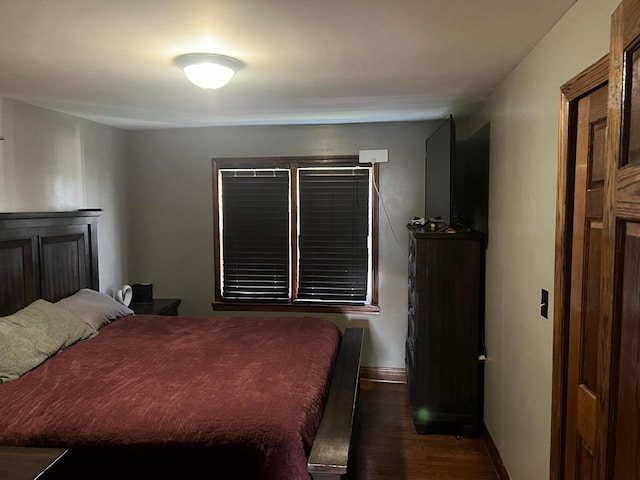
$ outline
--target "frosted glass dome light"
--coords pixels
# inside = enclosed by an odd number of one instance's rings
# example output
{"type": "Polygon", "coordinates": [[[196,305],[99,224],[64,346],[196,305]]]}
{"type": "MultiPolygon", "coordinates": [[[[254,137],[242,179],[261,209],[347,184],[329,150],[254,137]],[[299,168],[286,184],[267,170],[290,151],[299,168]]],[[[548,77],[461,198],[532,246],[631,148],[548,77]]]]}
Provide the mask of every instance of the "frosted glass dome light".
{"type": "Polygon", "coordinates": [[[181,55],[175,58],[174,63],[182,69],[191,82],[199,87],[205,89],[216,89],[225,85],[231,80],[235,73],[243,67],[243,63],[234,58],[222,55],[207,53],[193,53],[181,55]]]}

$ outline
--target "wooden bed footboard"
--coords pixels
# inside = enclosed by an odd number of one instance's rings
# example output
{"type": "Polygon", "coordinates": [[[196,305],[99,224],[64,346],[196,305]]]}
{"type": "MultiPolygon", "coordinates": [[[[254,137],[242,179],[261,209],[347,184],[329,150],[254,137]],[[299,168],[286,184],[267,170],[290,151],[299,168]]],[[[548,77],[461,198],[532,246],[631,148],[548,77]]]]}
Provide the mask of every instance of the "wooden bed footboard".
{"type": "Polygon", "coordinates": [[[333,376],[322,420],[315,438],[308,462],[308,471],[314,480],[331,480],[346,479],[351,471],[350,467],[353,463],[357,441],[358,419],[359,376],[364,328],[346,328],[344,333],[333,376]]]}

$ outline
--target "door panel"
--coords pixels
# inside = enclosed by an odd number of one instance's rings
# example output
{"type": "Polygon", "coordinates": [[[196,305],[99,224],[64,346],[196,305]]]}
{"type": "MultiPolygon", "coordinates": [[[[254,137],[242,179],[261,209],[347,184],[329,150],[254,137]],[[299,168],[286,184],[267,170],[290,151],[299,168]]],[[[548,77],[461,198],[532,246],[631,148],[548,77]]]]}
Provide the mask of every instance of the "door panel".
{"type": "Polygon", "coordinates": [[[597,381],[597,362],[600,301],[603,189],[604,185],[606,124],[608,90],[606,85],[593,91],[578,102],[578,115],[574,203],[569,324],[569,348],[568,352],[565,478],[592,480],[597,381]]]}
{"type": "MultiPolygon", "coordinates": [[[[591,220],[589,224],[586,242],[588,246],[587,263],[589,270],[586,276],[587,285],[585,298],[586,308],[582,317],[582,342],[580,377],[580,382],[592,393],[596,392],[597,384],[597,342],[600,302],[601,258],[602,232],[602,221],[591,220]]],[[[598,211],[602,216],[602,202],[598,211]]]]}
{"type": "Polygon", "coordinates": [[[621,310],[621,329],[619,363],[619,383],[616,406],[615,465],[614,476],[615,480],[637,480],[640,476],[640,433],[638,429],[640,423],[640,360],[640,294],[640,223],[625,222],[624,228],[622,253],[623,259],[623,275],[620,287],[622,293],[621,310]]]}
{"type": "Polygon", "coordinates": [[[631,108],[629,111],[629,130],[628,155],[623,155],[621,166],[628,164],[636,164],[640,163],[640,113],[637,108],[640,104],[640,86],[638,82],[638,77],[640,74],[639,63],[640,65],[640,51],[636,50],[628,54],[631,59],[631,74],[626,78],[630,78],[632,88],[628,104],[631,108]]]}
{"type": "Polygon", "coordinates": [[[602,117],[602,121],[595,122],[591,126],[591,147],[594,152],[593,158],[593,162],[590,166],[589,173],[589,189],[604,187],[604,180],[606,157],[606,114],[607,106],[606,99],[600,98],[598,102],[592,104],[592,108],[596,109],[594,116],[598,116],[602,117]],[[605,109],[601,113],[597,109],[605,109]]]}
{"type": "Polygon", "coordinates": [[[578,428],[578,432],[583,442],[583,446],[589,455],[592,456],[592,448],[594,444],[595,432],[595,418],[596,398],[592,391],[584,385],[580,385],[578,389],[578,410],[577,414],[578,418],[577,424],[578,428]]]}
{"type": "Polygon", "coordinates": [[[598,363],[602,369],[599,381],[596,434],[596,473],[599,478],[610,480],[637,480],[640,476],[640,209],[640,48],[640,0],[623,0],[612,16],[611,29],[609,124],[607,139],[607,165],[605,171],[605,184],[603,232],[602,295],[602,324],[598,363]]]}

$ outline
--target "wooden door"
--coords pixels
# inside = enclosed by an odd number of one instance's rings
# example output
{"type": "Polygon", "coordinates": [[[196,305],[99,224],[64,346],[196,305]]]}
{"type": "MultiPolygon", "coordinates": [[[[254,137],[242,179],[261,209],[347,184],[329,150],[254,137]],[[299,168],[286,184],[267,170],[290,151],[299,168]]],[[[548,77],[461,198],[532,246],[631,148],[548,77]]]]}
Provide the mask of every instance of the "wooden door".
{"type": "Polygon", "coordinates": [[[600,478],[611,480],[636,480],[640,478],[640,0],[623,0],[612,16],[611,28],[609,126],[607,141],[607,166],[606,170],[603,227],[602,300],[602,323],[598,364],[602,379],[598,386],[596,449],[596,472],[600,478]]]}
{"type": "MultiPolygon", "coordinates": [[[[602,204],[600,282],[591,284],[595,275],[597,254],[592,244],[598,233],[598,220],[592,213],[590,197],[594,197],[588,186],[593,179],[589,171],[591,159],[587,156],[586,171],[577,165],[575,172],[575,184],[567,182],[573,170],[562,166],[559,171],[559,200],[557,237],[556,322],[554,326],[554,374],[551,479],[640,480],[640,0],[623,0],[612,16],[609,66],[606,148],[602,204]],[[563,254],[568,239],[572,239],[573,252],[570,263],[563,254]],[[592,320],[592,311],[598,311],[596,288],[600,289],[598,320],[592,320]],[[580,206],[583,185],[587,188],[583,207],[580,206]],[[574,198],[562,195],[575,186],[574,198]],[[564,203],[575,203],[575,211],[564,203]],[[574,221],[569,229],[569,215],[574,221]],[[565,287],[568,277],[572,286],[565,287]]],[[[564,121],[571,116],[571,101],[563,104],[562,126],[569,139],[572,127],[564,121]]],[[[592,110],[593,97],[581,103],[583,124],[586,110],[592,110]]],[[[561,159],[571,157],[571,145],[561,145],[561,159]]],[[[588,74],[581,79],[584,84],[593,83],[588,74]]],[[[576,145],[575,154],[583,147],[576,145]]]]}
{"type": "Polygon", "coordinates": [[[578,100],[574,195],[574,207],[569,318],[569,336],[567,377],[566,434],[564,472],[564,479],[592,480],[593,472],[593,455],[595,440],[595,415],[596,409],[598,332],[599,328],[603,195],[606,148],[607,84],[578,100]]]}
{"type": "Polygon", "coordinates": [[[561,101],[556,238],[556,266],[554,292],[554,351],[553,372],[550,480],[592,479],[595,420],[594,411],[599,381],[597,332],[599,328],[600,259],[602,248],[602,201],[606,155],[606,127],[609,59],[607,55],[561,86],[561,101]]]}

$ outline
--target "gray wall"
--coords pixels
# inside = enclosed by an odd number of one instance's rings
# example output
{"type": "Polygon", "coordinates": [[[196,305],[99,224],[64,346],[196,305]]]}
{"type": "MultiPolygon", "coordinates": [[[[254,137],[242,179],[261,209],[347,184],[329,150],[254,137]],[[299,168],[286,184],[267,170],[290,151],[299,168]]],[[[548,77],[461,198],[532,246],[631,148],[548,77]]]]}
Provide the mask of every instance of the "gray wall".
{"type": "Polygon", "coordinates": [[[80,208],[104,208],[98,227],[100,255],[99,263],[100,289],[109,294],[122,285],[123,279],[127,277],[126,246],[127,242],[126,219],[127,190],[126,185],[126,132],[72,116],[28,105],[18,101],[0,97],[0,133],[6,140],[0,142],[0,212],[74,210],[80,208]]]}
{"type": "Polygon", "coordinates": [[[379,302],[381,310],[380,315],[324,315],[343,327],[349,324],[367,324],[369,328],[363,362],[370,366],[403,367],[407,304],[407,235],[405,226],[413,217],[423,215],[424,160],[424,141],[439,122],[408,122],[342,125],[264,126],[245,126],[138,131],[130,133],[130,208],[131,230],[129,282],[153,282],[156,297],[182,297],[181,314],[212,316],[214,258],[213,253],[213,217],[211,162],[212,157],[337,155],[357,154],[360,149],[389,149],[389,163],[381,165],[380,192],[390,219],[388,224],[381,204],[380,219],[379,302]]]}
{"type": "Polygon", "coordinates": [[[488,357],[485,367],[485,423],[513,480],[537,480],[549,478],[553,336],[553,297],[549,309],[549,319],[542,318],[539,313],[540,292],[543,287],[553,296],[554,278],[559,99],[562,85],[607,53],[609,46],[610,17],[620,0],[579,0],[492,94],[481,111],[468,122],[458,122],[470,130],[489,120],[491,125],[489,236],[486,273],[486,338],[488,357]]]}

